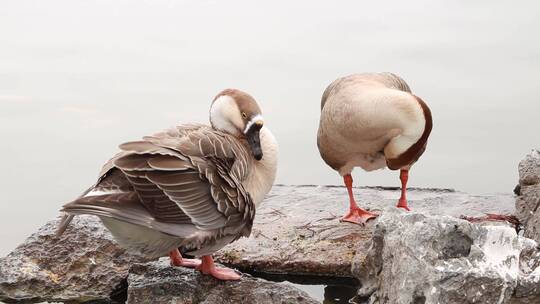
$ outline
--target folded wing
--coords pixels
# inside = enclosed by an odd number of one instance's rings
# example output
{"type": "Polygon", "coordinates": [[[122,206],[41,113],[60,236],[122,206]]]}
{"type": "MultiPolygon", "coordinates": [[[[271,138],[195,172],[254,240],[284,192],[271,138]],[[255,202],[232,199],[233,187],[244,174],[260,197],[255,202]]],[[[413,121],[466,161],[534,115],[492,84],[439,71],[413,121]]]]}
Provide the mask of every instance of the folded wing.
{"type": "MultiPolygon", "coordinates": [[[[160,230],[171,225],[194,226],[200,230],[210,230],[219,229],[223,232],[241,231],[241,235],[249,235],[255,212],[254,206],[249,195],[242,186],[242,182],[247,176],[250,164],[249,152],[237,139],[202,125],[188,125],[178,127],[145,138],[141,141],[130,142],[120,145],[122,151],[107,163],[98,182],[91,192],[110,192],[102,195],[88,195],[64,206],[64,211],[74,213],[86,213],[111,217],[160,230]]],[[[170,228],[162,232],[171,233],[170,228]]]]}

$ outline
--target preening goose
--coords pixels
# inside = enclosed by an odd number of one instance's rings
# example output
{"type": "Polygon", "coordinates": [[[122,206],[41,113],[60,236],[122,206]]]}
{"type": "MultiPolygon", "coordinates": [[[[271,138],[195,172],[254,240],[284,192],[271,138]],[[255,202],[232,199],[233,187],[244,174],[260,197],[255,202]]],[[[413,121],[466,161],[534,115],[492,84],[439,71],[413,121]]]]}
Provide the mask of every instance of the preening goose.
{"type": "Polygon", "coordinates": [[[144,138],[139,141],[128,142],[120,145],[121,152],[106,163],[96,184],[89,189],[79,198],[63,207],[66,214],[59,227],[59,233],[63,232],[74,215],[81,214],[97,215],[119,243],[126,248],[151,257],[169,255],[172,265],[194,267],[221,280],[235,280],[241,277],[233,270],[215,267],[211,254],[239,238],[250,234],[256,209],[271,188],[276,174],[278,147],[272,134],[263,124],[263,118],[259,106],[251,96],[239,90],[227,89],[217,95],[210,108],[210,126],[198,124],[180,125],[144,138]],[[202,261],[183,258],[178,249],[195,256],[202,256],[202,261]]]}
{"type": "Polygon", "coordinates": [[[397,75],[390,73],[365,73],[352,75],[335,80],[324,91],[321,102],[321,114],[317,142],[321,157],[326,163],[343,177],[350,198],[350,210],[341,220],[362,224],[368,220],[376,217],[376,214],[358,207],[353,196],[351,173],[354,167],[360,167],[366,171],[370,171],[387,167],[392,170],[400,170],[400,178],[402,186],[401,196],[396,206],[409,210],[406,197],[406,188],[409,170],[424,152],[432,127],[432,119],[430,109],[421,99],[413,94],[405,81],[397,75]]]}

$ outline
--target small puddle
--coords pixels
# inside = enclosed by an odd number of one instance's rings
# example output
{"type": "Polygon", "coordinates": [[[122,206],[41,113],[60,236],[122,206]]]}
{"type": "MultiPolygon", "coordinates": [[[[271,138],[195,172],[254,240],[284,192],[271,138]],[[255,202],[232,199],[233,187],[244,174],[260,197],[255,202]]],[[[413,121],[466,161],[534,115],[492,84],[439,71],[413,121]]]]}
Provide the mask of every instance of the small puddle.
{"type": "Polygon", "coordinates": [[[321,276],[303,275],[276,274],[260,272],[248,272],[253,276],[276,282],[281,282],[285,281],[290,283],[297,288],[304,291],[313,298],[324,304],[344,304],[353,303],[362,304],[354,299],[361,284],[355,278],[342,278],[321,276]]]}

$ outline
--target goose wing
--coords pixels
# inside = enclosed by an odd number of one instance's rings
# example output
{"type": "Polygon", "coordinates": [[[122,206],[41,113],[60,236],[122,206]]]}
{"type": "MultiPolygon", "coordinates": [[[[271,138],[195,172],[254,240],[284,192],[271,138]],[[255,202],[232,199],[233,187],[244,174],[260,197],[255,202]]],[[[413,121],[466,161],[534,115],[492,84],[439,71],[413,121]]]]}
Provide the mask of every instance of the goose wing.
{"type": "MultiPolygon", "coordinates": [[[[254,205],[249,194],[242,185],[251,166],[249,152],[241,142],[236,138],[203,125],[184,125],[146,137],[141,141],[130,142],[120,145],[121,152],[105,165],[95,189],[116,189],[136,193],[140,202],[156,222],[193,225],[202,230],[225,229],[241,229],[243,235],[249,235],[255,212],[254,205]]],[[[100,197],[85,196],[65,206],[63,210],[69,212],[81,204],[99,204],[100,197]]],[[[128,221],[154,228],[158,227],[145,217],[128,221]]],[[[121,198],[133,200],[133,196],[128,195],[121,198]]],[[[120,196],[116,193],[114,198],[118,200],[120,196]]]]}

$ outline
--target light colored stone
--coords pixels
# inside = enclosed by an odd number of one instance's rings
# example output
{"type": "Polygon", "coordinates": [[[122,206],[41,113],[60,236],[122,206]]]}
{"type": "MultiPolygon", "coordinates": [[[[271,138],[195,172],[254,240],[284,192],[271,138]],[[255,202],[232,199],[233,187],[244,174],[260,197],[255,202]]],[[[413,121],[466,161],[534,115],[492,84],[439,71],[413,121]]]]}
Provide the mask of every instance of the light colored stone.
{"type": "Polygon", "coordinates": [[[522,160],[519,165],[519,195],[516,201],[516,215],[524,226],[524,236],[528,237],[540,242],[540,158],[540,150],[534,150],[522,160]]]}
{"type": "Polygon", "coordinates": [[[535,185],[540,183],[540,150],[534,150],[529,154],[520,162],[518,167],[519,175],[519,183],[522,185],[535,185]]]}
{"type": "Polygon", "coordinates": [[[517,235],[515,229],[502,225],[479,225],[448,216],[435,216],[416,213],[406,213],[394,210],[387,210],[376,225],[372,243],[368,246],[361,248],[355,259],[353,271],[363,285],[359,292],[360,297],[370,297],[370,303],[390,303],[400,304],[419,303],[490,303],[515,303],[526,298],[535,303],[540,303],[540,294],[537,287],[540,282],[540,261],[535,241],[517,235]]]}
{"type": "Polygon", "coordinates": [[[519,265],[520,273],[513,297],[509,303],[512,304],[525,304],[540,303],[540,252],[539,247],[529,243],[531,245],[523,249],[520,255],[519,265]]]}

